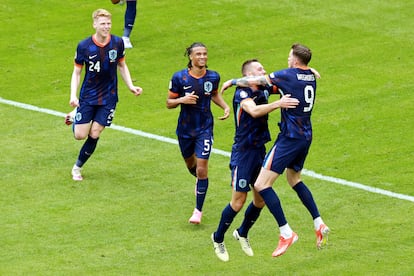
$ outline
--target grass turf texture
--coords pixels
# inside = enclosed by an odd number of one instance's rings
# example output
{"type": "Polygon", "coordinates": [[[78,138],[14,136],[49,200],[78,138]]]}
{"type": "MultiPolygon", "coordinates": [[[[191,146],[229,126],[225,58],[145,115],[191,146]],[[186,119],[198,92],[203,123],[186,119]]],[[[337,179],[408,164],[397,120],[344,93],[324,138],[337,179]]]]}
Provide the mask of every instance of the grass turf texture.
{"type": "MultiPolygon", "coordinates": [[[[225,238],[231,261],[223,264],[214,255],[209,235],[215,230],[222,209],[230,198],[228,158],[213,154],[210,164],[211,186],[207,198],[203,224],[195,227],[186,223],[194,205],[193,190],[194,180],[186,171],[177,146],[142,138],[108,129],[104,133],[95,154],[84,168],[85,181],[79,184],[70,180],[70,169],[82,144],[73,140],[62,119],[1,104],[2,158],[0,169],[1,181],[0,275],[36,274],[41,275],[63,274],[114,275],[124,274],[213,275],[336,274],[390,274],[409,275],[414,269],[411,256],[414,246],[412,236],[414,207],[412,203],[304,177],[305,182],[311,188],[324,218],[332,229],[329,248],[318,252],[314,247],[314,235],[309,215],[282,177],[276,184],[290,224],[299,233],[299,241],[282,257],[273,260],[270,255],[277,243],[277,227],[268,211],[264,211],[251,232],[251,241],[256,255],[252,258],[245,257],[230,233],[241,222],[242,213],[237,216],[225,238]]],[[[411,16],[414,4],[408,0],[382,4],[375,1],[356,1],[352,3],[313,1],[262,1],[258,2],[243,1],[205,1],[202,5],[185,1],[139,1],[136,26],[131,37],[135,48],[127,52],[127,62],[136,83],[144,88],[144,94],[135,99],[120,82],[120,99],[114,123],[173,138],[178,111],[165,109],[168,82],[173,72],[185,67],[184,48],[194,41],[203,41],[209,48],[209,67],[220,72],[223,80],[238,76],[242,61],[255,57],[261,60],[268,72],[285,67],[290,44],[298,41],[308,45],[315,52],[311,64],[321,72],[322,78],[318,83],[318,96],[314,114],[315,139],[305,167],[320,173],[412,196],[414,134],[411,126],[413,115],[409,63],[413,58],[412,46],[414,21],[411,16]]],[[[122,35],[124,6],[113,5],[108,1],[46,1],[5,1],[0,4],[2,35],[0,58],[0,97],[63,112],[69,111],[69,86],[76,43],[92,33],[91,12],[100,6],[113,12],[113,34],[122,35]]],[[[215,122],[215,148],[230,151],[234,129],[232,120],[215,122]]],[[[276,137],[278,112],[271,115],[272,135],[276,137]]],[[[225,93],[226,102],[231,103],[232,89],[225,93]]],[[[213,107],[214,116],[221,116],[221,110],[213,107]]]]}

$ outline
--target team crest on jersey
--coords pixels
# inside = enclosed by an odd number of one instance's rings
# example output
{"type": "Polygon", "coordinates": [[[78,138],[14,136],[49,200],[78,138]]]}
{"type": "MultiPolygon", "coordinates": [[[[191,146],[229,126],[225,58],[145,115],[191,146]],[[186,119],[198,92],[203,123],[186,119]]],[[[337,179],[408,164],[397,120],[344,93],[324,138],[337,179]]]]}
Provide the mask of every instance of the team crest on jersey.
{"type": "Polygon", "coordinates": [[[108,53],[108,57],[109,55],[110,62],[115,62],[115,61],[117,57],[117,51],[113,49],[114,50],[110,50],[108,53]]]}
{"type": "Polygon", "coordinates": [[[209,81],[208,81],[204,83],[204,94],[206,95],[210,95],[213,89],[213,84],[209,81]]]}

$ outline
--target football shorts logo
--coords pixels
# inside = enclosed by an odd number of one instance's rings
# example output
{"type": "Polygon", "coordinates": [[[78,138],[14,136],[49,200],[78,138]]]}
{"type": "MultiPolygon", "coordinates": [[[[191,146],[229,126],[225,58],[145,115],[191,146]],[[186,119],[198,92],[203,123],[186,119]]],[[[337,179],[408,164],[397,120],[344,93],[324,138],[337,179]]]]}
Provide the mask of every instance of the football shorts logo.
{"type": "Polygon", "coordinates": [[[79,112],[77,112],[75,116],[75,121],[77,122],[81,120],[82,118],[82,114],[79,112]]]}
{"type": "Polygon", "coordinates": [[[239,187],[242,188],[246,188],[247,187],[247,183],[246,179],[240,179],[238,182],[239,187]]]}

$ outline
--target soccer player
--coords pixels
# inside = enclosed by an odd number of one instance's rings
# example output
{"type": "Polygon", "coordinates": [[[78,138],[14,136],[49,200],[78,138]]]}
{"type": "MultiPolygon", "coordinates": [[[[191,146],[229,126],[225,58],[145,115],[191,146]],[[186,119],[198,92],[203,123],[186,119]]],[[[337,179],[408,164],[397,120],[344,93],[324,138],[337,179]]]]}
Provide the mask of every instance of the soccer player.
{"type": "Polygon", "coordinates": [[[267,206],[279,225],[280,235],[278,245],[271,256],[277,257],[285,253],[290,246],[297,241],[298,236],[290,227],[286,219],[279,199],[272,187],[277,178],[286,170],[287,180],[311,215],[313,219],[316,236],[316,245],[319,250],[325,243],[328,237],[329,229],[324,222],[321,217],[314,199],[310,191],[301,179],[301,172],[312,141],[312,133],[311,116],[316,94],[316,76],[320,75],[308,66],[312,56],[311,50],[306,46],[299,44],[293,44],[288,56],[288,68],[265,76],[247,77],[227,81],[223,84],[222,91],[233,85],[247,87],[253,85],[275,85],[282,95],[289,94],[300,101],[296,108],[288,109],[281,109],[281,120],[279,124],[280,132],[274,145],[266,156],[254,186],[264,200],[267,206]]]}
{"type": "Polygon", "coordinates": [[[131,78],[129,70],[125,61],[125,52],[123,42],[121,38],[110,34],[111,28],[111,14],[107,11],[103,9],[97,9],[92,15],[95,34],[83,40],[78,44],[74,61],[74,68],[71,80],[70,105],[77,108],[66,116],[66,122],[68,125],[74,122],[74,135],[75,139],[80,140],[87,138],[81,149],[77,160],[72,169],[72,179],[78,181],[84,180],[81,174],[81,169],[95,150],[99,137],[106,126],[110,126],[114,117],[115,110],[118,99],[118,86],[117,71],[118,69],[125,83],[129,89],[135,96],[139,96],[142,92],[142,88],[134,85],[131,78]],[[85,67],[85,76],[80,91],[79,99],[78,100],[77,93],[81,77],[81,72],[83,67],[85,67]]]}
{"type": "Polygon", "coordinates": [[[196,177],[196,206],[190,219],[189,222],[193,224],[200,224],[202,216],[202,210],[209,184],[208,175],[208,162],[212,147],[213,141],[213,118],[211,110],[211,100],[224,110],[224,115],[218,119],[223,120],[229,117],[230,109],[218,91],[220,77],[218,73],[207,69],[207,62],[208,58],[206,46],[203,43],[195,42],[186,49],[185,54],[189,59],[187,68],[173,74],[172,78],[169,85],[169,90],[166,105],[169,109],[176,108],[179,104],[181,108],[176,131],[180,149],[186,165],[190,173],[196,177]]]}
{"type": "MultiPolygon", "coordinates": [[[[298,104],[298,100],[289,97],[289,95],[282,96],[280,100],[268,104],[268,96],[279,92],[269,85],[263,86],[253,85],[252,87],[246,88],[237,87],[233,99],[233,107],[236,131],[230,160],[232,195],[231,202],[223,209],[220,222],[216,231],[212,235],[213,244],[215,252],[218,258],[223,261],[228,261],[229,257],[224,242],[224,236],[238,212],[242,209],[247,198],[247,193],[251,190],[250,185],[253,185],[258,175],[266,153],[265,145],[270,139],[270,133],[268,127],[268,113],[279,108],[293,108],[298,104]]],[[[253,200],[246,209],[244,219],[240,227],[233,232],[234,238],[239,241],[244,253],[249,256],[253,256],[253,252],[248,239],[248,232],[259,216],[261,211],[265,204],[258,192],[253,189],[253,200]]],[[[261,63],[255,59],[244,61],[242,68],[242,72],[243,76],[264,76],[266,72],[261,63]]]]}

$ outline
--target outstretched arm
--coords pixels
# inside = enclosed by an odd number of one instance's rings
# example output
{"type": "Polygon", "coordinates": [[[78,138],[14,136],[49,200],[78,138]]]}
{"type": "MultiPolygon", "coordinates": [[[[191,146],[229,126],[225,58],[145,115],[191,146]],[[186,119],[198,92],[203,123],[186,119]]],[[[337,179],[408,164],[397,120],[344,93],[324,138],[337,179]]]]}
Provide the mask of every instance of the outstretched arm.
{"type": "Polygon", "coordinates": [[[222,87],[220,91],[221,94],[227,89],[233,85],[235,85],[241,87],[248,87],[254,85],[263,85],[270,84],[266,76],[248,76],[250,77],[245,77],[236,79],[232,79],[225,82],[222,87]]]}
{"type": "Polygon", "coordinates": [[[295,108],[299,103],[299,101],[295,98],[290,98],[290,94],[289,94],[282,96],[280,99],[267,104],[257,105],[255,103],[252,99],[247,99],[243,101],[242,102],[241,107],[254,118],[262,117],[263,116],[279,108],[295,108]]]}

